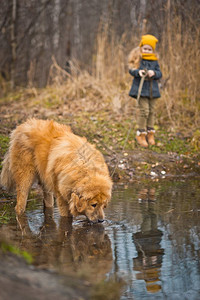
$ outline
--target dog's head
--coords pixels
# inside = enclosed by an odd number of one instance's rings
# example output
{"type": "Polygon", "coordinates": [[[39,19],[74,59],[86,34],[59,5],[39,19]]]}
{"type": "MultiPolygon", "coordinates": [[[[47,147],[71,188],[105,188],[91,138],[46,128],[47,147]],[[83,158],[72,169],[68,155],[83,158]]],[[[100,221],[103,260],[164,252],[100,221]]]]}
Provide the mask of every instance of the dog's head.
{"type": "Polygon", "coordinates": [[[84,182],[84,184],[80,186],[72,192],[70,201],[69,202],[69,207],[71,214],[75,216],[80,215],[85,215],[91,223],[103,222],[105,217],[104,210],[108,203],[111,197],[112,182],[109,178],[102,180],[95,180],[98,178],[93,178],[95,179],[88,182],[84,182]]]}
{"type": "Polygon", "coordinates": [[[73,193],[72,192],[69,207],[71,214],[75,216],[80,215],[85,215],[88,219],[89,221],[93,223],[102,222],[104,221],[105,214],[104,213],[104,208],[106,207],[109,200],[107,196],[105,195],[97,195],[93,198],[89,199],[79,194],[73,193]]]}

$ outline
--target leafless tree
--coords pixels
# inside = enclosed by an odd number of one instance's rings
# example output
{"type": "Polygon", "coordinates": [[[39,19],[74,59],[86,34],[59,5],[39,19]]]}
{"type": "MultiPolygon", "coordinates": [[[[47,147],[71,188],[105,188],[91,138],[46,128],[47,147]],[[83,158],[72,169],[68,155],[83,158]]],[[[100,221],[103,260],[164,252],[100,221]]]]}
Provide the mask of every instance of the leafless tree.
{"type": "Polygon", "coordinates": [[[108,31],[108,37],[112,38],[113,34],[120,39],[124,35],[126,36],[125,43],[127,48],[129,43],[134,38],[139,40],[141,34],[145,32],[155,34],[161,41],[164,30],[169,24],[170,19],[178,15],[183,19],[182,26],[183,34],[186,29],[188,20],[194,23],[194,32],[200,21],[199,20],[200,7],[199,0],[176,0],[172,1],[166,0],[126,0],[104,0],[100,1],[96,0],[24,0],[16,0],[8,1],[0,0],[0,42],[1,46],[0,59],[0,72],[3,77],[11,82],[11,86],[32,84],[42,87],[47,83],[50,67],[52,63],[52,57],[54,57],[59,65],[64,68],[67,62],[74,59],[78,60],[81,65],[90,70],[96,45],[96,40],[100,29],[104,28],[105,23],[108,31]],[[144,28],[144,20],[146,21],[144,28]]]}

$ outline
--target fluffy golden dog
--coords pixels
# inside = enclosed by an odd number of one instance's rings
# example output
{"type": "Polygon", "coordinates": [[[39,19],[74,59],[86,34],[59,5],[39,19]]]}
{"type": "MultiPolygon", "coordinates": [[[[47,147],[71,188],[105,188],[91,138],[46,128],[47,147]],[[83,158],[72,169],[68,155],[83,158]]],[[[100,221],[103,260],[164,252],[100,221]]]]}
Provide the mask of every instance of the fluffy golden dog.
{"type": "Polygon", "coordinates": [[[34,181],[38,179],[42,187],[44,194],[44,207],[53,207],[55,195],[58,207],[61,216],[71,216],[84,215],[92,222],[102,222],[104,218],[104,209],[111,197],[112,182],[108,170],[107,166],[101,153],[83,137],[80,137],[72,133],[70,127],[65,126],[51,120],[43,120],[31,119],[20,125],[12,132],[9,149],[3,161],[3,167],[1,175],[1,184],[5,186],[9,191],[16,190],[17,194],[17,204],[15,208],[17,215],[22,214],[25,210],[29,191],[34,181]]]}

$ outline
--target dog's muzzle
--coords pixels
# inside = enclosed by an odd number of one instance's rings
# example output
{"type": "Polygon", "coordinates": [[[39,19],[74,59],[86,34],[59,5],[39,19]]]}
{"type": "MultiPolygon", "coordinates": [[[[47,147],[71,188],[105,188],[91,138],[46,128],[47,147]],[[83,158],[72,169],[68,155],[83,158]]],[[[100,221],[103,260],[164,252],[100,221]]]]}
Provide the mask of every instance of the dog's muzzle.
{"type": "Polygon", "coordinates": [[[98,219],[98,223],[103,223],[104,221],[104,219],[98,219]]]}

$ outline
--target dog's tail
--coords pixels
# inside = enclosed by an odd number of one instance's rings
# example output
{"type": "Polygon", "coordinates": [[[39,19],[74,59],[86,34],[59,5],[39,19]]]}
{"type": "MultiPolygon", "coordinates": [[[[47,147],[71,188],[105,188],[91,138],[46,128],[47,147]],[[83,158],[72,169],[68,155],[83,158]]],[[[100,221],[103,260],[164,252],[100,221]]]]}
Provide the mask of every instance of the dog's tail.
{"type": "Polygon", "coordinates": [[[0,179],[0,184],[4,187],[5,187],[8,192],[13,192],[15,189],[15,183],[12,174],[10,170],[10,155],[9,150],[6,154],[2,164],[3,166],[0,179]]]}

